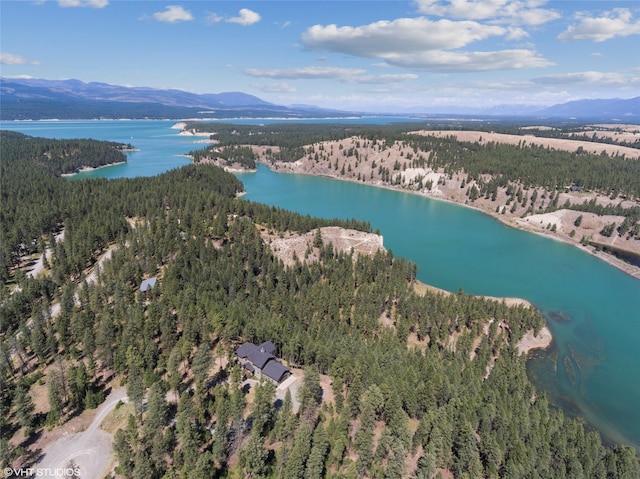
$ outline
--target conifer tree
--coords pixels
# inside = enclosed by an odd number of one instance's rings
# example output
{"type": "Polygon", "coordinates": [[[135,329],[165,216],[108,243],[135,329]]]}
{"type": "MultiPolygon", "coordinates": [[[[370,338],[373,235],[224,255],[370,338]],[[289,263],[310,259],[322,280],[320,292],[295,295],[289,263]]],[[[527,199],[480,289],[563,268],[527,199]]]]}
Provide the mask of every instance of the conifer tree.
{"type": "Polygon", "coordinates": [[[64,403],[63,394],[62,379],[57,370],[52,370],[49,374],[48,385],[49,412],[47,416],[47,424],[58,424],[62,418],[64,403]]]}
{"type": "Polygon", "coordinates": [[[266,472],[268,468],[267,460],[268,461],[269,454],[264,445],[264,439],[258,430],[253,430],[246,444],[240,453],[239,459],[239,463],[245,472],[247,478],[250,478],[260,476],[266,472]]]}
{"type": "Polygon", "coordinates": [[[30,435],[30,429],[32,428],[34,421],[34,415],[33,415],[35,407],[33,401],[25,384],[21,381],[19,381],[16,387],[13,400],[13,405],[15,410],[19,425],[27,429],[25,435],[30,435]]]}
{"type": "Polygon", "coordinates": [[[311,450],[311,444],[312,434],[311,427],[308,422],[303,421],[297,430],[295,436],[293,446],[285,464],[284,467],[283,479],[304,479],[305,466],[311,450]]]}

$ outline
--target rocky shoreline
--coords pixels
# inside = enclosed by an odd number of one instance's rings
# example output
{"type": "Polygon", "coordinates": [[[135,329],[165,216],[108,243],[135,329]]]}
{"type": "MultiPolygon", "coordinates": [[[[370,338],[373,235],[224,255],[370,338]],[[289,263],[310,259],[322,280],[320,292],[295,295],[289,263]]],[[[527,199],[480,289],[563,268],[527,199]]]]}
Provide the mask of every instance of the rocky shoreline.
{"type": "MultiPolygon", "coordinates": [[[[611,215],[603,216],[575,210],[559,209],[552,212],[523,216],[530,205],[519,205],[512,211],[504,191],[498,194],[496,200],[481,197],[471,202],[466,194],[466,188],[475,186],[475,181],[465,185],[467,175],[461,174],[447,175],[443,172],[420,168],[399,169],[397,175],[401,175],[401,183],[394,185],[384,181],[375,170],[376,159],[362,159],[356,168],[344,160],[335,155],[328,158],[324,165],[315,162],[307,157],[291,163],[260,161],[275,171],[280,172],[320,176],[405,192],[469,207],[486,214],[511,227],[538,234],[576,247],[640,280],[640,268],[598,248],[587,245],[591,241],[605,246],[614,245],[621,250],[640,257],[640,241],[619,236],[615,233],[609,238],[599,233],[607,224],[614,223],[620,224],[625,218],[611,215]],[[419,188],[418,177],[424,186],[419,188]]],[[[595,199],[601,205],[622,203],[624,207],[636,206],[632,201],[614,201],[607,197],[593,193],[568,191],[558,194],[557,203],[562,205],[568,200],[572,205],[595,199]]],[[[539,197],[534,209],[539,210],[550,203],[548,193],[542,188],[531,188],[525,194],[539,197]]],[[[396,149],[395,153],[382,160],[387,165],[400,161],[405,151],[396,149]]],[[[326,142],[338,144],[353,141],[349,139],[340,142],[326,142]]],[[[322,151],[331,150],[326,143],[322,151]]],[[[381,159],[385,155],[377,154],[377,160],[381,159]]],[[[348,146],[343,144],[342,151],[348,146]]]]}
{"type": "MultiPolygon", "coordinates": [[[[499,187],[494,195],[476,193],[493,177],[487,175],[473,180],[465,173],[453,173],[428,168],[426,159],[437,153],[429,151],[417,151],[407,143],[399,141],[389,144],[354,136],[340,140],[323,141],[305,146],[304,156],[293,162],[273,161],[273,154],[278,153],[279,147],[250,146],[259,162],[278,172],[312,175],[347,181],[414,194],[469,207],[486,214],[511,227],[538,234],[576,247],[640,280],[640,241],[631,235],[619,235],[616,230],[607,236],[603,232],[612,225],[621,225],[625,218],[621,216],[596,214],[561,207],[566,204],[575,205],[590,202],[603,206],[637,207],[639,203],[622,198],[613,198],[569,186],[563,191],[549,191],[542,187],[535,188],[512,182],[507,187],[499,187]],[[639,259],[639,266],[625,261],[606,251],[608,248],[639,259]]],[[[466,135],[461,140],[477,140],[479,144],[491,141],[513,143],[518,140],[574,152],[577,144],[589,143],[566,139],[562,140],[471,131],[422,131],[416,133],[435,136],[452,135],[466,135]]],[[[590,148],[594,151],[617,152],[640,151],[618,145],[590,142],[590,148]]],[[[219,165],[232,172],[247,171],[238,164],[219,165]]],[[[185,124],[176,124],[174,128],[184,128],[185,124]]],[[[185,134],[202,134],[196,130],[185,134]]]]}

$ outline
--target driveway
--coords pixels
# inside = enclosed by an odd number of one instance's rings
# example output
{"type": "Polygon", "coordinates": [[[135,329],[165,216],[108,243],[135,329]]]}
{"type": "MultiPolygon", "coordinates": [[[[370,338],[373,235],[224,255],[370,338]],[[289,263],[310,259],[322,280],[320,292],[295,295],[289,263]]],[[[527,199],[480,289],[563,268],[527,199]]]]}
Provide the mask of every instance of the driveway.
{"type": "Polygon", "coordinates": [[[119,401],[127,402],[126,389],[121,388],[112,391],[103,403],[99,406],[96,416],[91,424],[85,431],[60,439],[45,449],[39,461],[34,467],[38,472],[38,477],[50,478],[75,477],[77,476],[63,476],[63,470],[69,467],[72,460],[79,469],[79,477],[83,479],[101,479],[106,473],[111,463],[113,450],[112,445],[113,437],[105,431],[98,428],[100,424],[115,407],[119,401]]]}

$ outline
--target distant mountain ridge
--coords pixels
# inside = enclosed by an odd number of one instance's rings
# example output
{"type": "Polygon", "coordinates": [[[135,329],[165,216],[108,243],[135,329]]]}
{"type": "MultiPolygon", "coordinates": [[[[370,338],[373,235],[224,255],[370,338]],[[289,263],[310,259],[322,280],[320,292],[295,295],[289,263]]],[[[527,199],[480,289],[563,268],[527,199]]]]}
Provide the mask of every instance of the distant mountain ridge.
{"type": "Polygon", "coordinates": [[[118,101],[140,103],[152,102],[170,106],[212,108],[259,106],[261,107],[276,106],[255,96],[239,92],[233,92],[214,94],[197,94],[175,89],[157,89],[145,87],[127,87],[97,82],[86,83],[78,80],[2,79],[2,91],[3,95],[11,89],[13,94],[26,98],[33,94],[41,95],[41,97],[55,99],[59,96],[64,96],[87,100],[104,101],[118,101]]]}
{"type": "Polygon", "coordinates": [[[11,120],[121,118],[171,118],[208,118],[215,117],[224,118],[241,116],[256,117],[271,117],[302,118],[314,116],[343,116],[347,113],[313,107],[301,107],[293,108],[270,103],[255,96],[240,92],[227,92],[215,94],[197,94],[175,89],[158,89],[143,87],[128,87],[97,82],[86,83],[76,80],[13,79],[3,77],[0,81],[0,120],[11,120]]]}
{"type": "MultiPolygon", "coordinates": [[[[333,110],[311,105],[282,106],[265,101],[255,96],[241,92],[231,92],[198,94],[175,89],[159,89],[144,87],[129,87],[97,82],[88,83],[73,79],[63,80],[0,78],[0,120],[11,120],[126,118],[137,119],[228,118],[242,116],[256,118],[280,117],[287,118],[338,117],[358,115],[353,112],[333,110]]],[[[573,101],[544,108],[527,105],[502,105],[484,108],[462,107],[413,107],[410,111],[391,112],[387,114],[444,115],[479,115],[497,117],[556,118],[604,121],[640,122],[640,96],[629,99],[590,99],[573,101]]],[[[368,117],[374,113],[361,114],[368,117]]]]}
{"type": "Polygon", "coordinates": [[[556,105],[537,111],[536,114],[552,117],[598,118],[605,118],[618,119],[624,122],[626,119],[636,121],[640,120],[640,96],[628,99],[602,99],[578,100],[556,105]]]}

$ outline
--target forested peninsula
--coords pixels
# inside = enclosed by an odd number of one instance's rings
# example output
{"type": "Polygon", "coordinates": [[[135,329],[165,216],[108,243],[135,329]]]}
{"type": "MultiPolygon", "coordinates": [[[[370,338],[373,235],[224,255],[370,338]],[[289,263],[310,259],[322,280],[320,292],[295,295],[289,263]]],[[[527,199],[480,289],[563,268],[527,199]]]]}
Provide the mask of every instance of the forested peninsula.
{"type": "Polygon", "coordinates": [[[486,131],[453,130],[451,126],[427,129],[424,124],[359,125],[329,124],[310,124],[228,125],[195,122],[184,125],[186,130],[210,133],[215,145],[190,153],[195,162],[208,161],[224,167],[254,169],[256,160],[278,171],[317,175],[406,191],[469,206],[480,210],[511,226],[543,234],[583,248],[635,277],[640,278],[640,153],[638,149],[640,127],[628,125],[624,131],[618,126],[601,125],[594,131],[588,127],[488,126],[486,131]]]}
{"type": "MultiPolygon", "coordinates": [[[[447,295],[416,286],[416,266],[379,247],[363,253],[332,244],[323,233],[331,226],[344,229],[346,235],[370,232],[370,225],[357,220],[322,220],[243,200],[241,182],[221,168],[202,161],[152,178],[68,181],[59,176],[66,169],[87,164],[95,146],[112,151],[110,144],[78,144],[76,166],[65,167],[60,140],[37,139],[0,131],[0,216],[2,225],[0,321],[0,461],[3,467],[32,467],[64,435],[79,434],[93,418],[91,411],[115,394],[127,395],[101,425],[112,437],[115,460],[106,474],[123,478],[211,478],[215,477],[344,478],[454,477],[459,478],[634,478],[640,476],[640,461],[631,446],[604,445],[598,432],[550,407],[545,394],[535,390],[526,375],[525,358],[516,347],[524,335],[540,332],[545,320],[534,308],[455,293],[447,295]],[[270,343],[275,357],[291,372],[291,388],[258,379],[236,361],[239,345],[270,343]],[[283,242],[301,236],[309,238],[303,251],[282,259],[283,242]],[[43,261],[43,270],[34,275],[31,262],[43,261]],[[30,155],[32,143],[38,143],[44,154],[30,155]]],[[[273,146],[281,133],[264,134],[265,146],[251,145],[275,161],[316,157],[306,146],[273,146]]],[[[378,160],[367,176],[381,165],[389,181],[425,156],[403,148],[406,168],[378,160]]],[[[360,131],[349,162],[332,169],[359,168],[362,144],[384,141],[360,131]]],[[[232,150],[249,143],[230,129],[215,136],[232,150]]],[[[633,177],[627,176],[617,192],[635,198],[639,194],[633,177]]],[[[441,141],[452,146],[448,163],[459,155],[457,142],[415,135],[410,141],[441,141]]],[[[332,131],[316,134],[318,164],[327,141],[335,141],[332,131]]],[[[527,202],[511,202],[529,209],[533,190],[529,184],[527,202]]],[[[343,141],[352,142],[354,131],[343,131],[343,141]]],[[[479,190],[481,176],[470,180],[479,190]]],[[[387,144],[397,144],[392,132],[387,144]]],[[[237,157],[252,157],[245,149],[237,157]]]]}

